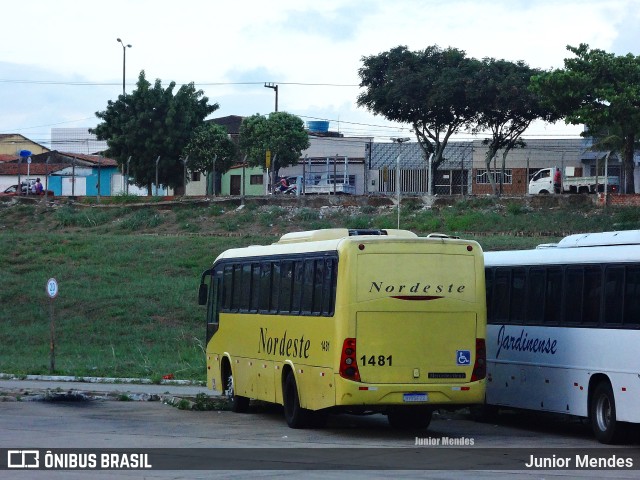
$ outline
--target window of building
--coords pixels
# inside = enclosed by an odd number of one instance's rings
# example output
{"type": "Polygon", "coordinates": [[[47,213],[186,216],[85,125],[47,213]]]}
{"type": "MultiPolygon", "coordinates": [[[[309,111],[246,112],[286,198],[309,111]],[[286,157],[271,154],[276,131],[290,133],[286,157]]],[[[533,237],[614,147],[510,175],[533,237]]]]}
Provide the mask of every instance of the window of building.
{"type": "Polygon", "coordinates": [[[263,175],[250,175],[250,185],[263,185],[263,175]]]}
{"type": "Polygon", "coordinates": [[[485,169],[476,169],[476,184],[490,184],[490,176],[492,176],[496,184],[502,183],[503,184],[512,184],[512,169],[505,169],[504,172],[500,170],[493,170],[489,171],[485,169]],[[502,177],[502,182],[499,181],[502,177]]]}

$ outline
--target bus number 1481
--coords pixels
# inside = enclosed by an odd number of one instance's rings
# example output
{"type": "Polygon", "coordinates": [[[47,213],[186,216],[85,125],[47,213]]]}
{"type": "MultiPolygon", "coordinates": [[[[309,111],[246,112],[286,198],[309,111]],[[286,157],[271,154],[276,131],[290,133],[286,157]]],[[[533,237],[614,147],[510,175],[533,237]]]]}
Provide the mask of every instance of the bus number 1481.
{"type": "Polygon", "coordinates": [[[392,355],[387,356],[381,355],[376,356],[374,355],[368,356],[364,355],[360,358],[363,366],[367,365],[372,366],[392,366],[392,355]]]}

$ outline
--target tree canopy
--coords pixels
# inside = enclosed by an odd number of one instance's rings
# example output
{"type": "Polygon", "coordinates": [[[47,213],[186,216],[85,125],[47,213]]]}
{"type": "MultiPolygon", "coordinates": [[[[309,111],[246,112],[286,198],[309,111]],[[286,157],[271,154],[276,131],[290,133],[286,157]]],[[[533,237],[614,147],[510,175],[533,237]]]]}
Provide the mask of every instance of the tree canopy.
{"type": "Polygon", "coordinates": [[[247,156],[248,165],[266,167],[266,153],[268,149],[271,153],[272,163],[271,168],[277,176],[279,168],[297,164],[303,150],[309,147],[308,133],[304,130],[304,122],[297,116],[284,112],[273,112],[267,117],[257,114],[251,116],[244,119],[240,127],[239,136],[239,144],[241,149],[247,156]]]}
{"type": "Polygon", "coordinates": [[[567,123],[586,125],[587,131],[583,135],[599,134],[607,138],[613,134],[618,136],[625,173],[625,192],[634,193],[634,146],[640,133],[640,57],[630,54],[619,56],[597,49],[591,49],[585,44],[581,44],[577,47],[567,46],[568,50],[576,56],[564,60],[564,69],[558,69],[533,77],[532,87],[546,97],[548,102],[565,115],[567,123]]]}
{"type": "MultiPolygon", "coordinates": [[[[183,151],[183,155],[188,156],[188,162],[187,166],[189,171],[209,174],[213,172],[212,178],[217,174],[224,173],[228,171],[234,163],[238,162],[238,149],[235,143],[230,139],[226,129],[224,126],[209,122],[206,122],[195,129],[189,142],[183,151]]],[[[211,184],[211,190],[213,193],[213,184],[211,184]]]]}
{"type": "Polygon", "coordinates": [[[453,48],[441,49],[437,46],[431,46],[422,51],[411,52],[403,45],[386,52],[363,58],[363,67],[359,69],[360,85],[366,90],[358,96],[357,103],[374,113],[379,114],[390,120],[410,124],[426,156],[433,154],[432,164],[435,171],[442,162],[444,150],[450,137],[464,127],[471,127],[478,119],[478,110],[476,88],[473,78],[480,68],[480,62],[467,57],[464,51],[453,48]]]}
{"type": "MultiPolygon", "coordinates": [[[[479,114],[474,131],[489,131],[492,136],[484,141],[488,148],[485,158],[487,171],[491,171],[490,162],[497,153],[502,149],[502,171],[504,171],[507,155],[513,148],[524,147],[525,143],[520,137],[535,119],[541,119],[552,122],[560,118],[554,108],[544,104],[540,96],[531,90],[530,86],[532,77],[543,72],[532,68],[522,61],[515,62],[485,58],[475,77],[477,101],[479,114]]],[[[498,193],[494,175],[488,175],[494,194],[498,193]]]]}
{"type": "Polygon", "coordinates": [[[141,71],[134,91],[130,94],[121,94],[116,102],[109,100],[106,110],[95,113],[102,121],[95,129],[89,129],[100,140],[106,140],[108,147],[107,154],[118,161],[119,165],[125,165],[130,156],[129,173],[136,185],[147,188],[150,193],[156,177],[156,160],[159,155],[158,174],[159,183],[174,188],[183,184],[183,167],[180,158],[194,131],[208,115],[217,110],[218,104],[210,105],[202,90],[196,90],[193,83],[181,86],[174,95],[175,82],[171,82],[165,90],[162,86],[161,80],[157,79],[152,87],[145,77],[145,72],[141,71]]]}

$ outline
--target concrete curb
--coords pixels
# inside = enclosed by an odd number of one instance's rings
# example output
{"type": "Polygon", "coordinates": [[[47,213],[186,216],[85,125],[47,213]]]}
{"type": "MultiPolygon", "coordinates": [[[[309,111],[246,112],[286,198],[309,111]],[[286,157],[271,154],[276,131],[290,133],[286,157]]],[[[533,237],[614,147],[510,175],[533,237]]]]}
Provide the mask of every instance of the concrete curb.
{"type": "Polygon", "coordinates": [[[143,378],[121,378],[99,377],[56,376],[40,375],[17,375],[4,373],[0,373],[0,380],[22,380],[45,381],[68,382],[116,384],[137,384],[191,386],[206,386],[206,382],[202,382],[187,380],[176,380],[164,379],[155,384],[152,380],[143,378]]]}

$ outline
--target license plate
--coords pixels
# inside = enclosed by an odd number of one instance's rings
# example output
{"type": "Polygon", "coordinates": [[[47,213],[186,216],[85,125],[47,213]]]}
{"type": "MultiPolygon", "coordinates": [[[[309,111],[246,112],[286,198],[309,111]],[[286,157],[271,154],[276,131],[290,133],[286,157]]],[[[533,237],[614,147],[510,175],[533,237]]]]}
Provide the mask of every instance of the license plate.
{"type": "Polygon", "coordinates": [[[424,402],[428,401],[428,397],[427,393],[405,393],[403,396],[403,401],[406,402],[424,402]]]}

